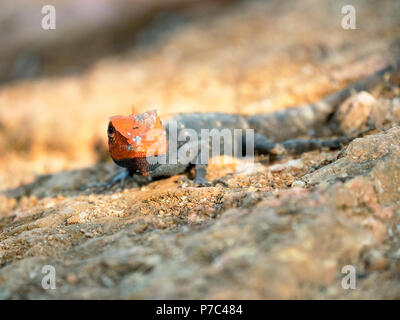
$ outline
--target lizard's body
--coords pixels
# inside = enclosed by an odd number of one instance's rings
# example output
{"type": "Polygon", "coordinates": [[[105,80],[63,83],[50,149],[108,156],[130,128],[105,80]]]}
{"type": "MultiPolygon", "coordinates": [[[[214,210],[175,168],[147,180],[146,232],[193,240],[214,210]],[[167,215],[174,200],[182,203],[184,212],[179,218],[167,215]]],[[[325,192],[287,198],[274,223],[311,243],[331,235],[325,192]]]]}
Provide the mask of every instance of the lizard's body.
{"type": "MultiPolygon", "coordinates": [[[[123,181],[127,175],[139,174],[147,177],[171,176],[185,172],[195,163],[195,181],[200,184],[206,184],[205,176],[207,164],[198,162],[202,148],[210,148],[211,140],[205,142],[201,134],[201,129],[216,130],[228,129],[232,131],[236,129],[254,129],[254,151],[261,154],[276,153],[278,149],[297,153],[315,149],[325,146],[335,148],[340,147],[343,141],[342,139],[319,140],[315,139],[296,139],[326,124],[328,118],[339,104],[349,97],[353,92],[371,89],[381,82],[385,74],[391,74],[399,69],[399,62],[389,66],[357,82],[350,86],[323,99],[318,102],[272,113],[255,115],[247,117],[242,115],[221,113],[201,113],[177,114],[162,126],[155,110],[126,117],[120,116],[111,117],[108,130],[110,155],[118,165],[128,169],[127,173],[117,176],[114,181],[119,180],[123,181]],[[178,158],[177,154],[181,148],[193,148],[194,152],[193,159],[188,163],[172,163],[171,159],[178,158]],[[179,141],[175,137],[186,137],[188,129],[197,135],[197,141],[183,139],[179,141]],[[146,139],[145,134],[154,129],[153,138],[157,137],[156,142],[146,139]],[[189,142],[193,146],[188,146],[189,142]]],[[[246,150],[246,140],[244,136],[237,143],[241,144],[242,150],[246,150]]],[[[223,145],[220,150],[224,150],[223,145]]]]}
{"type": "MultiPolygon", "coordinates": [[[[196,165],[196,173],[198,182],[204,178],[204,176],[199,177],[199,171],[205,170],[206,164],[194,164],[201,161],[197,157],[200,153],[202,147],[212,148],[212,140],[206,141],[202,140],[201,134],[201,130],[227,129],[233,132],[233,130],[245,130],[250,128],[247,118],[243,116],[235,114],[215,113],[191,113],[189,114],[178,114],[169,119],[163,126],[165,133],[166,152],[160,155],[156,155],[148,157],[133,157],[126,159],[117,159],[113,158],[118,165],[128,169],[129,175],[138,174],[150,177],[171,176],[185,172],[192,165],[196,165]],[[187,163],[179,161],[178,153],[184,145],[187,147],[190,132],[195,133],[197,139],[192,139],[191,143],[198,153],[193,155],[193,160],[187,163]],[[162,155],[165,158],[161,160],[162,155]],[[177,144],[173,146],[170,144],[177,144]]],[[[157,117],[155,110],[144,113],[140,115],[145,115],[149,118],[153,118],[157,117]]],[[[220,151],[224,151],[224,145],[225,141],[221,139],[220,151]]],[[[238,144],[244,144],[245,140],[241,136],[238,144]]],[[[268,147],[271,148],[275,145],[268,140],[268,147]]],[[[245,150],[245,146],[241,147],[245,150]]]]}

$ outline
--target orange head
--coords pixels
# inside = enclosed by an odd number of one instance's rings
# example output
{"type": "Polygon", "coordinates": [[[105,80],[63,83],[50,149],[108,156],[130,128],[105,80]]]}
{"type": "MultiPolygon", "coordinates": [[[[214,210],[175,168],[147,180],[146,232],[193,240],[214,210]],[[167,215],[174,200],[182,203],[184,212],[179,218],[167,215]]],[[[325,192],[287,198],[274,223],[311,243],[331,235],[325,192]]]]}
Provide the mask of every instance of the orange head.
{"type": "Polygon", "coordinates": [[[161,155],[165,154],[167,150],[167,145],[166,134],[156,110],[153,110],[139,114],[132,114],[129,116],[112,116],[110,119],[107,132],[108,136],[109,151],[112,158],[117,161],[120,160],[140,158],[161,155]]]}

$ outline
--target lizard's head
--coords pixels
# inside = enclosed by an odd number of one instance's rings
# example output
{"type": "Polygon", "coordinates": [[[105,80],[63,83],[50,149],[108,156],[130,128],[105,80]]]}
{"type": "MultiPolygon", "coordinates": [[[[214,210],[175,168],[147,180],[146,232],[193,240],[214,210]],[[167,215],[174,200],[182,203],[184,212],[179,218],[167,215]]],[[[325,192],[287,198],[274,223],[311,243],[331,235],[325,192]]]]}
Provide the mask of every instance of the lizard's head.
{"type": "Polygon", "coordinates": [[[156,110],[152,110],[141,114],[135,113],[128,116],[114,116],[110,117],[107,132],[110,156],[115,160],[128,160],[130,159],[161,155],[166,153],[167,147],[166,134],[156,110]]]}

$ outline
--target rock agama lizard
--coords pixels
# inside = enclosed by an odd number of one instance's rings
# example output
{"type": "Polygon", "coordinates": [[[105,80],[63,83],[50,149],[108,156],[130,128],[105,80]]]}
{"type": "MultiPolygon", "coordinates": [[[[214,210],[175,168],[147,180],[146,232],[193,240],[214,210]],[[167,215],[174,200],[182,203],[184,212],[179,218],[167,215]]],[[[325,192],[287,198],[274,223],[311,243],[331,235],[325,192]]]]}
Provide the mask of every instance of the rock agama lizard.
{"type": "MultiPolygon", "coordinates": [[[[230,129],[254,129],[253,144],[253,149],[256,153],[263,154],[299,153],[324,147],[331,148],[338,148],[351,139],[344,137],[329,139],[299,139],[298,137],[306,135],[311,130],[317,130],[326,124],[336,107],[355,92],[371,89],[383,81],[384,75],[390,75],[399,70],[400,60],[369,76],[358,81],[346,88],[330,95],[317,102],[287,109],[282,111],[248,116],[213,112],[209,113],[184,113],[176,115],[163,125],[155,110],[142,113],[134,113],[129,116],[111,116],[107,130],[110,155],[116,164],[127,169],[119,174],[110,181],[111,185],[121,180],[122,187],[127,176],[137,175],[149,178],[171,176],[185,172],[191,167],[195,167],[195,183],[202,186],[207,185],[209,181],[205,179],[207,164],[199,161],[201,151],[210,147],[211,140],[205,142],[200,133],[202,129],[230,129]],[[185,147],[186,162],[172,161],[185,147]],[[190,140],[186,139],[188,129],[197,133],[197,139],[190,140]],[[172,127],[177,132],[171,141],[172,127]]],[[[246,135],[242,135],[240,142],[242,150],[246,150],[246,135]]]]}

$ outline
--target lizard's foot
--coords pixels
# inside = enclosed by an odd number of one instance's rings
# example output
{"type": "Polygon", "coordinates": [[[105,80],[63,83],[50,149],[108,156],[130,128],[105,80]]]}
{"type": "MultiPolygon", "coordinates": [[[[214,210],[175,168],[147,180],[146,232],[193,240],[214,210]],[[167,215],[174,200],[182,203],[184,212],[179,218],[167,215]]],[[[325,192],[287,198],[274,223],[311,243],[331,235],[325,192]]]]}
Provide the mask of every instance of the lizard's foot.
{"type": "Polygon", "coordinates": [[[196,164],[195,167],[195,175],[194,180],[193,180],[196,185],[200,187],[207,187],[212,186],[212,183],[207,180],[205,176],[206,176],[207,166],[206,164],[196,164]]]}
{"type": "Polygon", "coordinates": [[[116,175],[107,182],[104,185],[104,189],[106,189],[110,188],[116,184],[116,183],[120,182],[121,187],[123,190],[125,183],[126,180],[129,176],[129,171],[127,170],[123,170],[116,175]]]}
{"type": "Polygon", "coordinates": [[[128,170],[124,170],[116,175],[116,176],[111,179],[110,183],[114,184],[118,182],[120,182],[121,186],[121,188],[124,188],[125,182],[126,180],[129,176],[129,172],[128,170]]]}
{"type": "Polygon", "coordinates": [[[131,176],[130,177],[129,170],[124,170],[119,173],[114,177],[107,182],[106,185],[107,188],[111,187],[118,182],[120,182],[122,190],[124,188],[126,179],[133,179],[136,184],[136,186],[140,186],[148,183],[153,179],[149,176],[142,176],[134,174],[135,175],[131,176]]]}
{"type": "Polygon", "coordinates": [[[197,185],[195,186],[202,187],[209,187],[213,185],[212,183],[205,178],[203,177],[194,177],[196,178],[192,181],[197,185]]]}
{"type": "MultiPolygon", "coordinates": [[[[128,170],[124,171],[126,170],[120,172],[112,178],[103,183],[99,183],[94,185],[96,189],[95,193],[99,193],[103,192],[112,187],[118,182],[120,181],[122,190],[124,187],[126,178],[130,176],[128,170]]],[[[87,186],[82,187],[79,189],[84,190],[93,187],[93,185],[91,186],[87,185],[87,186]]]]}

